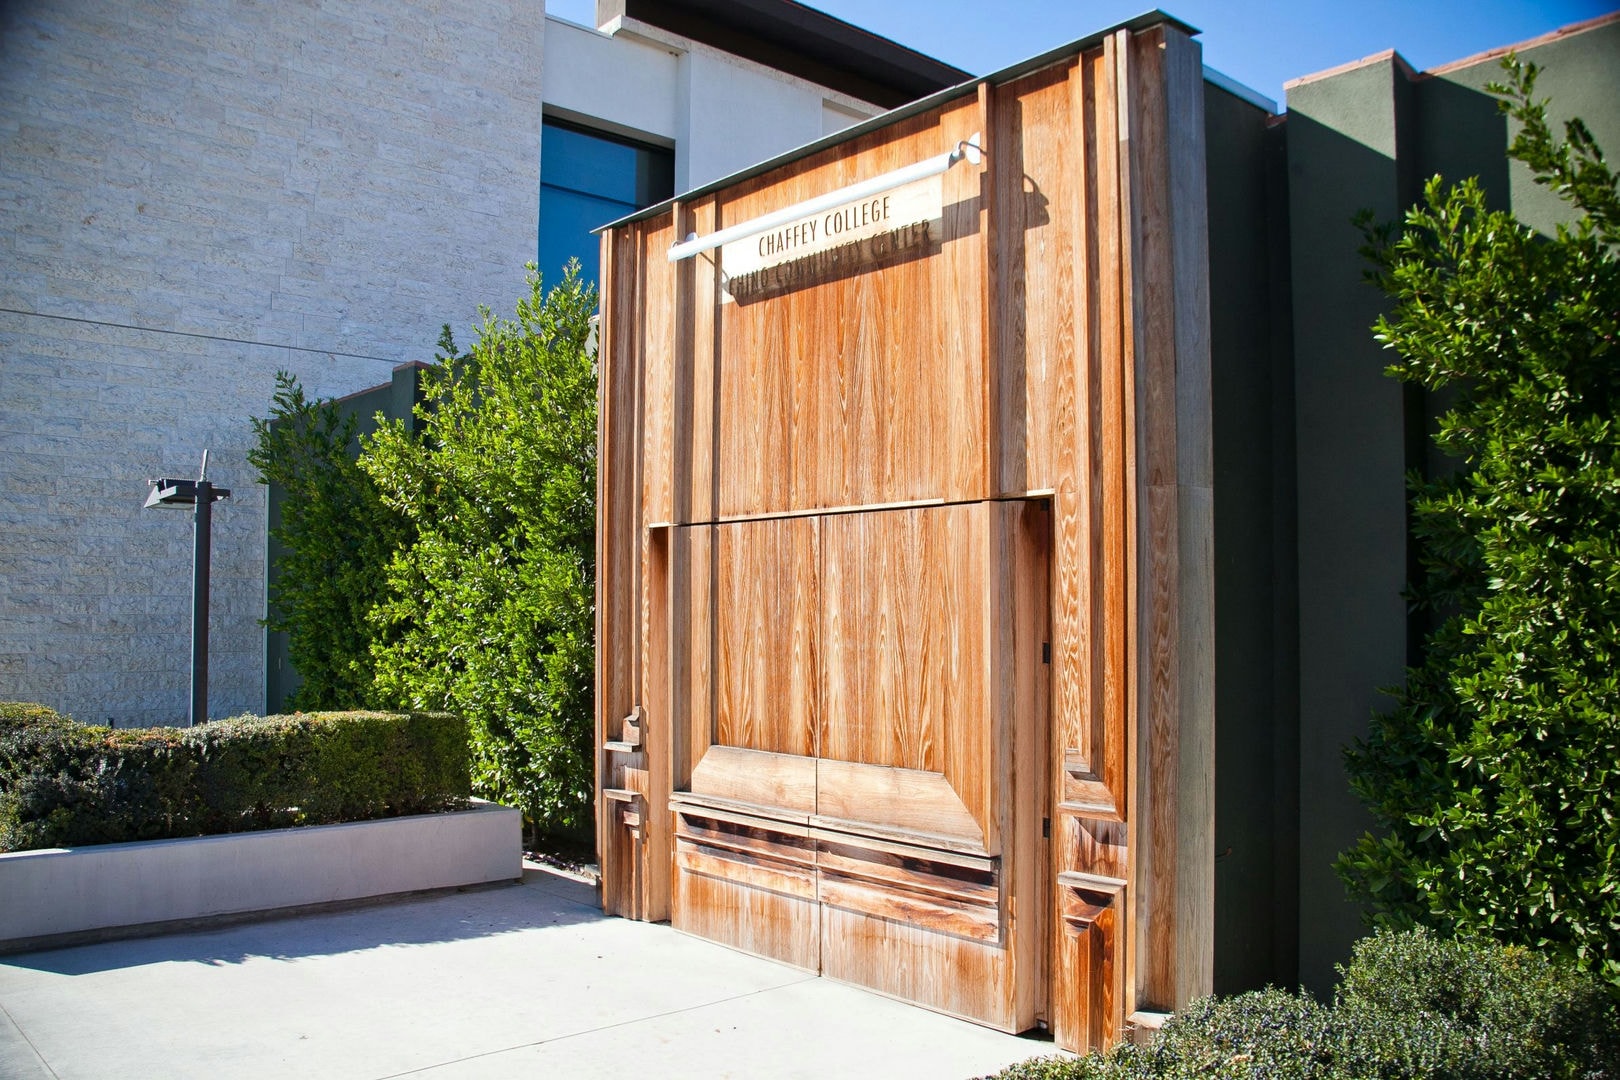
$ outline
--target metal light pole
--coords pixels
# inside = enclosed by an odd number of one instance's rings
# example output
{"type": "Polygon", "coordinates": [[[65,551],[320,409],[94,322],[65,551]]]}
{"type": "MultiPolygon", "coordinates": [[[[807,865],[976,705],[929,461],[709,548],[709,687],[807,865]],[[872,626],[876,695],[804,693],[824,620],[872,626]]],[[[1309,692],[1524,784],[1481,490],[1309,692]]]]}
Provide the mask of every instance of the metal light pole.
{"type": "Polygon", "coordinates": [[[194,544],[191,670],[191,693],[189,720],[191,726],[207,721],[208,641],[212,502],[230,497],[230,489],[216,487],[206,479],[208,453],[205,449],[198,479],[194,481],[182,479],[161,478],[150,481],[151,489],[144,508],[192,505],[194,509],[194,544]]]}

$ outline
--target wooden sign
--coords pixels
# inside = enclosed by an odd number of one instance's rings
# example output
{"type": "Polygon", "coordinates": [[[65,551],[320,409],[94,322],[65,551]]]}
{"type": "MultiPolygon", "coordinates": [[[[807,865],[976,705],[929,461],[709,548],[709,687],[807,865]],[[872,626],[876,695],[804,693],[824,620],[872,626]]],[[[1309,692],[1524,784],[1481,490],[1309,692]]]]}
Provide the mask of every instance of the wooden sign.
{"type": "Polygon", "coordinates": [[[931,235],[937,237],[941,222],[943,195],[942,176],[935,176],[796,219],[780,227],[722,246],[720,264],[726,296],[744,300],[866,270],[905,255],[926,253],[931,235]]]}
{"type": "Polygon", "coordinates": [[[1132,1014],[1172,1009],[1211,989],[1214,849],[1208,336],[1201,59],[1185,29],[1160,14],[888,117],[781,163],[626,220],[604,233],[598,546],[599,837],[607,911],[655,921],[1011,1032],[1046,1023],[1064,1048],[1101,1046],[1119,1038],[1132,1014]],[[983,132],[984,156],[909,189],[795,216],[704,258],[669,258],[672,247],[910,166],[983,132]]]}

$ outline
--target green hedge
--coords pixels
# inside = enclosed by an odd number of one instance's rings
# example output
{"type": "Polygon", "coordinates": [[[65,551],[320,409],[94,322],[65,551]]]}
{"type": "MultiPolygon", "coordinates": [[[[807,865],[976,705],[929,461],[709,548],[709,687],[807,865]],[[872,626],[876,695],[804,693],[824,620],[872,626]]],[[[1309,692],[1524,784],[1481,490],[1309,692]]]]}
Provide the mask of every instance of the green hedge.
{"type": "Polygon", "coordinates": [[[1127,1045],[1081,1059],[1037,1059],[1004,1069],[995,1080],[1184,1080],[1207,1077],[1295,1080],[1412,1080],[1507,1080],[1518,1077],[1587,1078],[1620,1077],[1620,1009],[1598,978],[1521,947],[1439,938],[1422,929],[1401,933],[1384,930],[1359,942],[1331,1006],[1274,988],[1227,998],[1202,998],[1171,1018],[1146,1046],[1127,1045]]]}
{"type": "Polygon", "coordinates": [[[192,728],[115,729],[83,725],[39,705],[0,702],[0,852],[215,834],[436,812],[465,807],[470,790],[467,726],[459,717],[438,713],[345,712],[233,718],[192,728]]]}

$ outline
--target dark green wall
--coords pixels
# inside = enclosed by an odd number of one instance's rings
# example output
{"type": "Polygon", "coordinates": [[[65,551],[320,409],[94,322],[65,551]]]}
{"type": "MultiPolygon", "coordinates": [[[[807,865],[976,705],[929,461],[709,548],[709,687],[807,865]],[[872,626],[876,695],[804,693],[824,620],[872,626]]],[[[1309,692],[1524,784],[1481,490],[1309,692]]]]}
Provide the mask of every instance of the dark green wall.
{"type": "Polygon", "coordinates": [[[1367,330],[1381,308],[1381,296],[1364,283],[1353,216],[1364,207],[1389,220],[1410,200],[1398,152],[1408,131],[1401,114],[1411,91],[1404,64],[1392,55],[1340,75],[1290,89],[1286,122],[1294,340],[1295,347],[1300,753],[1299,904],[1301,927],[1298,976],[1303,985],[1322,992],[1333,986],[1333,964],[1345,957],[1362,927],[1330,865],[1334,856],[1372,823],[1347,786],[1339,749],[1365,729],[1367,717],[1384,702],[1378,688],[1399,682],[1405,662],[1406,499],[1406,412],[1402,387],[1381,373],[1385,362],[1367,330]]]}
{"type": "Polygon", "coordinates": [[[1209,229],[1215,543],[1216,799],[1215,990],[1222,993],[1295,982],[1298,935],[1296,869],[1298,845],[1296,614],[1294,554],[1293,378],[1289,332],[1287,219],[1282,132],[1268,112],[1212,84],[1205,84],[1205,126],[1209,229]]]}
{"type": "MultiPolygon", "coordinates": [[[[357,435],[362,437],[377,430],[379,416],[406,420],[414,432],[420,423],[413,410],[421,401],[421,374],[426,365],[418,362],[395,366],[389,383],[352,394],[337,400],[343,414],[357,417],[357,435]]],[[[289,697],[302,682],[289,660],[287,634],[266,630],[266,714],[282,713],[289,697]]],[[[286,493],[278,484],[270,484],[268,492],[267,531],[279,528],[286,493]]],[[[267,574],[270,585],[276,581],[284,548],[271,535],[267,540],[267,574]]],[[[353,448],[355,455],[359,452],[358,441],[353,448]]]]}
{"type": "MultiPolygon", "coordinates": [[[[1314,991],[1325,992],[1363,926],[1331,868],[1333,858],[1371,824],[1347,787],[1341,749],[1365,731],[1372,712],[1388,705],[1378,687],[1398,684],[1421,645],[1422,625],[1409,622],[1401,591],[1409,573],[1404,473],[1448,467],[1426,445],[1437,403],[1383,375],[1388,360],[1367,330],[1384,301],[1362,278],[1361,237],[1349,222],[1364,207],[1389,222],[1420,196],[1423,179],[1437,172],[1452,180],[1478,174],[1496,206],[1509,207],[1534,226],[1549,231],[1561,215],[1557,200],[1504,158],[1508,127],[1482,86],[1502,75],[1494,61],[1483,61],[1435,76],[1416,76],[1393,53],[1335,74],[1298,83],[1288,90],[1286,129],[1296,416],[1299,700],[1299,979],[1314,991]]],[[[1520,51],[1545,69],[1537,97],[1551,96],[1555,119],[1580,114],[1611,152],[1620,150],[1620,25],[1613,22],[1520,51]]]]}

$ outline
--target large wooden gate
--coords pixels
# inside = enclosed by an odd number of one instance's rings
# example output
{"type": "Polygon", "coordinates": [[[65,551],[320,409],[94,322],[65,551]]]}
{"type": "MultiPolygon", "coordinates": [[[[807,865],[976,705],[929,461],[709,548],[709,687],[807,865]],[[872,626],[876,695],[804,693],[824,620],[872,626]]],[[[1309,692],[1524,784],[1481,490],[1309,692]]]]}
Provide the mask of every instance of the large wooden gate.
{"type": "Polygon", "coordinates": [[[1185,29],[1160,15],[889,115],[839,138],[614,226],[604,234],[598,615],[599,819],[604,905],[1010,1031],[1048,1022],[1063,1046],[1112,1042],[1132,1014],[1174,1008],[1211,985],[1213,783],[1207,314],[1201,62],[1185,29]],[[689,258],[670,258],[678,241],[744,235],[689,258]]]}

